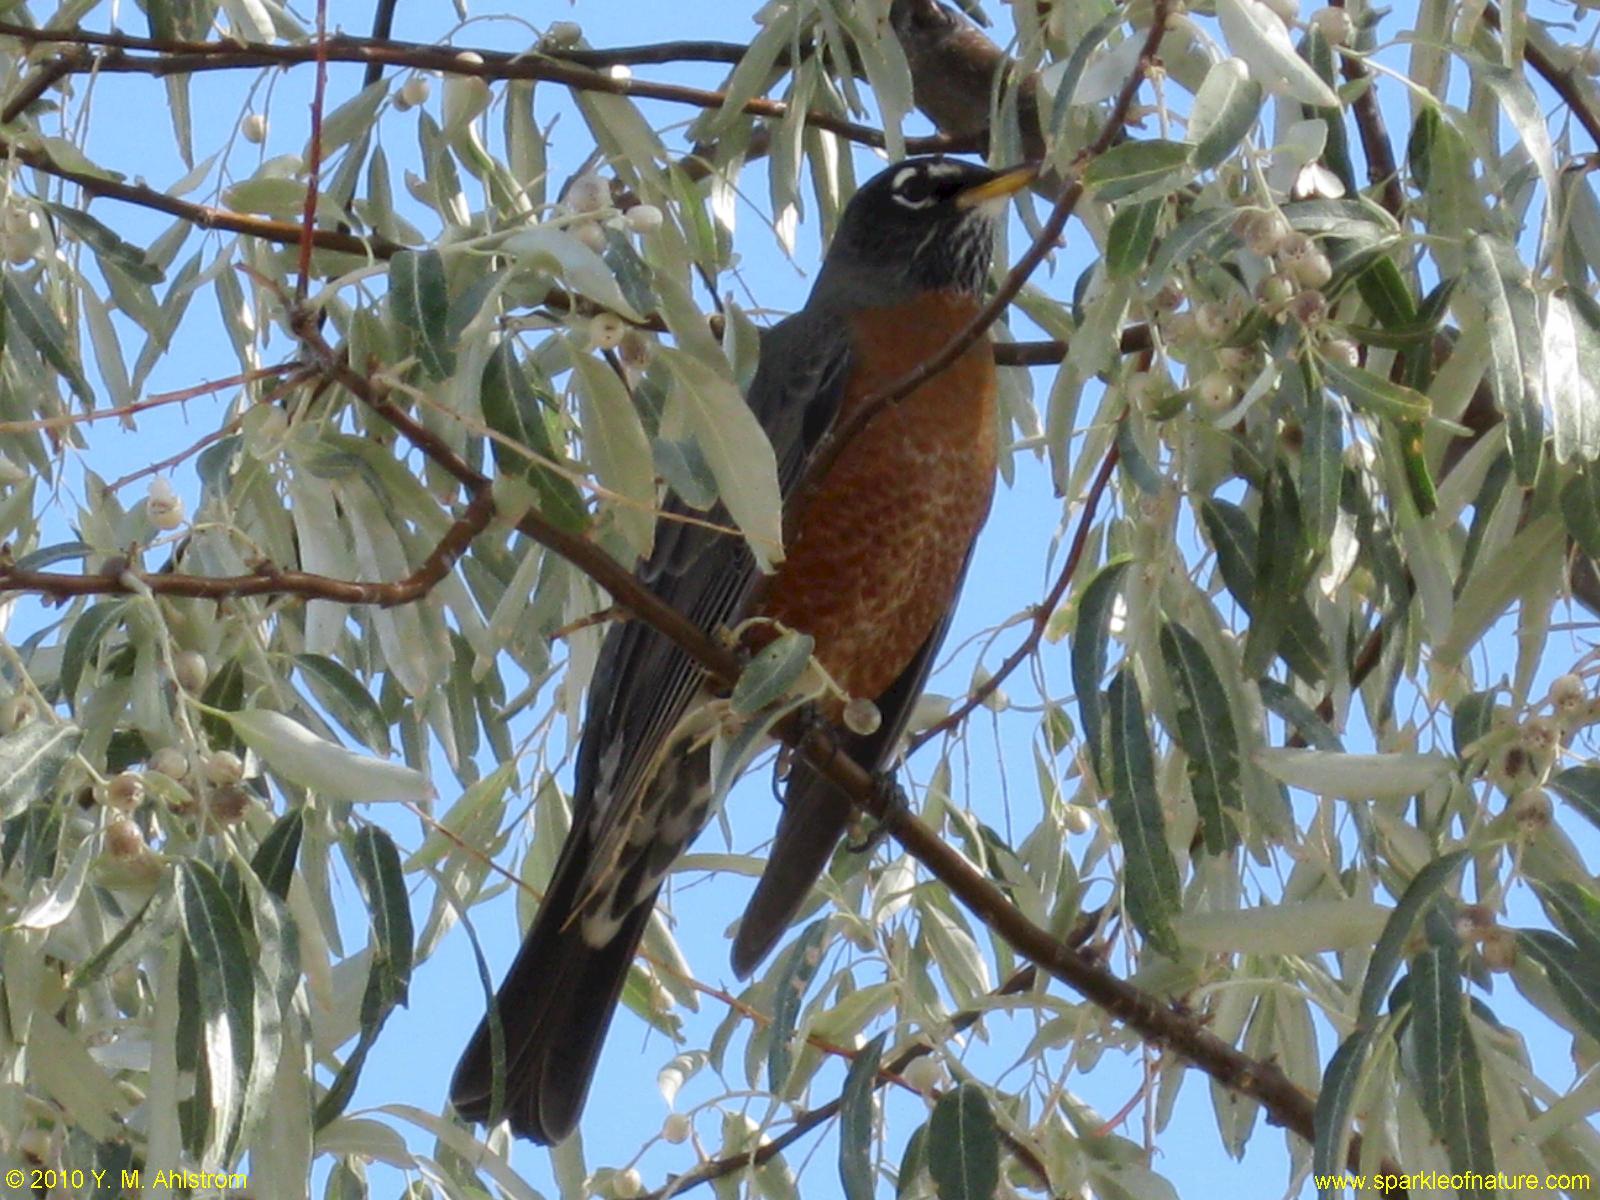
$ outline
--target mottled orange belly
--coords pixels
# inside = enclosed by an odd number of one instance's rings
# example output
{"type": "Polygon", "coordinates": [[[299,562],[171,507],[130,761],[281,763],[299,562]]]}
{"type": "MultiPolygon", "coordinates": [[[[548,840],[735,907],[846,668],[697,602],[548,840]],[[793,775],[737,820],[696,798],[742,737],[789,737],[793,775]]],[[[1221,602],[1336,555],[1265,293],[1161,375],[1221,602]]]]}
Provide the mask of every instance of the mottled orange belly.
{"type": "MultiPolygon", "coordinates": [[[[988,513],[993,493],[996,458],[996,385],[991,346],[984,337],[946,370],[871,420],[844,449],[795,517],[785,560],[764,588],[757,612],[812,635],[817,658],[847,694],[874,700],[902,673],[953,602],[967,553],[988,513]]],[[[871,310],[856,322],[855,368],[838,419],[845,420],[870,393],[894,382],[943,348],[978,308],[971,297],[943,294],[907,307],[871,310]]]]}

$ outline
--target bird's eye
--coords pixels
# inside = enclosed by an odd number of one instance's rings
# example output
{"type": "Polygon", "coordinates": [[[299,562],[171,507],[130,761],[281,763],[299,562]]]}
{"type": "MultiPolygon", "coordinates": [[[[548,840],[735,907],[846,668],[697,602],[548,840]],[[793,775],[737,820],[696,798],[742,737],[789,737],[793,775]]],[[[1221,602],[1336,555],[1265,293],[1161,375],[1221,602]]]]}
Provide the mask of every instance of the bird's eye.
{"type": "Polygon", "coordinates": [[[898,174],[891,182],[891,193],[897,202],[911,209],[922,209],[936,202],[935,180],[928,173],[916,167],[908,167],[898,174]]]}

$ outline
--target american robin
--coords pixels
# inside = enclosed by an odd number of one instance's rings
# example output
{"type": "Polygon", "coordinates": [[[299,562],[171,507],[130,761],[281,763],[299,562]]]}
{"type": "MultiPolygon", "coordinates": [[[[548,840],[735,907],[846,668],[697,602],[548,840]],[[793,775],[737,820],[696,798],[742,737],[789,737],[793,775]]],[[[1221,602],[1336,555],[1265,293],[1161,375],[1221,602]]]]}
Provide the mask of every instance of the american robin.
{"type": "MultiPolygon", "coordinates": [[[[887,767],[946,632],[973,543],[991,505],[996,457],[995,372],[986,338],[903,399],[878,411],[804,489],[795,490],[821,438],[869,397],[940,351],[978,310],[993,253],[996,219],[1006,200],[1034,177],[1029,167],[1000,172],[941,156],[894,164],[861,187],[846,208],[805,307],[766,332],[748,401],[775,449],[782,491],[803,508],[790,514],[787,556],[773,575],[762,577],[741,539],[697,523],[663,520],[640,580],[708,632],[760,615],[813,636],[815,656],[847,695],[875,700],[882,720],[873,733],[843,735],[849,754],[872,772],[887,767]]],[[[468,1120],[490,1121],[495,1070],[490,1021],[498,1013],[503,1045],[502,1111],[517,1134],[549,1145],[574,1130],[626,975],[668,869],[712,816],[710,740],[695,718],[709,692],[705,675],[677,645],[641,621],[626,621],[609,630],[595,671],[576,763],[572,826],[532,928],[455,1071],[450,1098],[468,1120]]],[[[852,807],[844,794],[801,761],[790,770],[770,858],[738,929],[731,958],[737,975],[746,976],[780,937],[840,840],[852,807]]],[[[668,495],[666,513],[689,513],[683,501],[668,495]]]]}

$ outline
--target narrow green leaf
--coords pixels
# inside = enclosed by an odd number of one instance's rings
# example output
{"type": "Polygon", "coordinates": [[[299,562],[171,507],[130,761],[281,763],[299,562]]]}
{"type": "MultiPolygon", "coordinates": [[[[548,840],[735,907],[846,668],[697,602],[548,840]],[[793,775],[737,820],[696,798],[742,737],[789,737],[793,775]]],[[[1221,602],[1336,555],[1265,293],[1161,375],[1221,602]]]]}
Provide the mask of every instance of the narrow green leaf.
{"type": "Polygon", "coordinates": [[[1354,799],[1409,796],[1421,791],[1447,776],[1452,768],[1451,760],[1442,754],[1415,752],[1349,753],[1289,747],[1261,747],[1253,755],[1255,763],[1279,781],[1324,796],[1354,799]]]}
{"type": "Polygon", "coordinates": [[[422,773],[389,760],[361,755],[321,738],[284,714],[268,710],[248,709],[228,714],[228,719],[239,736],[278,774],[325,797],[357,802],[402,801],[427,802],[435,793],[422,773]]]}
{"type": "Polygon", "coordinates": [[[1464,1023],[1457,957],[1453,950],[1433,945],[1414,958],[1408,980],[1412,1019],[1411,1028],[1416,1050],[1416,1066],[1423,1110],[1435,1133],[1445,1144],[1453,1165],[1457,1167],[1459,1124],[1452,1119],[1456,1110],[1451,1094],[1460,1091],[1460,1060],[1464,1023]]]}
{"type": "Polygon", "coordinates": [[[889,1035],[887,1029],[875,1037],[854,1056],[841,1093],[839,1113],[840,1125],[839,1170],[845,1200],[872,1200],[876,1193],[874,1178],[873,1093],[882,1052],[889,1035]]]}
{"type": "MultiPolygon", "coordinates": [[[[1550,778],[1546,786],[1557,793],[1595,826],[1600,829],[1600,767],[1581,765],[1565,769],[1550,778]]],[[[0,795],[5,794],[0,786],[0,795]]]]}
{"type": "Polygon", "coordinates": [[[1160,645],[1167,670],[1177,690],[1173,697],[1178,727],[1175,734],[1187,757],[1187,772],[1200,819],[1207,850],[1215,855],[1224,853],[1238,841],[1238,830],[1223,810],[1243,811],[1238,741],[1232,718],[1227,692],[1199,640],[1184,627],[1168,622],[1161,628],[1160,645]]]}
{"type": "Polygon", "coordinates": [[[116,232],[83,210],[46,201],[43,206],[80,241],[89,246],[102,261],[108,260],[117,264],[129,279],[146,284],[160,283],[164,278],[164,272],[148,260],[143,249],[126,241],[116,232]]]}
{"type": "Polygon", "coordinates": [[[1383,328],[1410,332],[1416,326],[1417,306],[1403,275],[1392,257],[1386,254],[1375,259],[1355,276],[1355,283],[1362,298],[1383,328]]]}
{"type": "Polygon", "coordinates": [[[1119,207],[1107,236],[1105,255],[1105,268],[1112,279],[1135,277],[1139,273],[1149,256],[1164,203],[1159,197],[1130,202],[1119,207]]]}
{"type": "Polygon", "coordinates": [[[1071,675],[1079,706],[1081,728],[1092,757],[1099,763],[1101,752],[1101,681],[1106,671],[1111,619],[1123,574],[1132,560],[1118,559],[1105,565],[1087,585],[1079,601],[1071,649],[1071,675]]]}
{"type": "Polygon", "coordinates": [[[10,818],[34,802],[45,799],[59,782],[63,768],[76,752],[83,733],[73,724],[33,720],[0,739],[0,819],[10,818]]]}
{"type": "Polygon", "coordinates": [[[203,863],[191,859],[177,864],[178,914],[194,969],[207,1092],[209,1139],[216,1155],[205,1161],[230,1162],[240,1133],[246,1097],[245,1082],[251,1077],[256,1041],[256,1003],[252,954],[238,913],[214,872],[203,863]]]}
{"type": "Polygon", "coordinates": [[[8,923],[9,927],[41,931],[51,929],[68,918],[76,907],[81,896],[98,848],[98,838],[84,838],[74,852],[66,871],[53,881],[53,886],[24,906],[8,923]]]}
{"type": "Polygon", "coordinates": [[[1499,98],[1501,114],[1508,120],[1527,152],[1544,186],[1546,211],[1554,218],[1554,207],[1561,190],[1554,149],[1542,103],[1520,69],[1513,70],[1469,52],[1463,55],[1475,79],[1487,84],[1499,98]]]}
{"type": "Polygon", "coordinates": [[[940,1097],[929,1120],[926,1143],[927,1165],[939,1200],[991,1200],[999,1183],[999,1139],[997,1125],[987,1096],[981,1087],[971,1082],[964,1082],[940,1097]]]}
{"type": "Polygon", "coordinates": [[[278,819],[259,845],[251,860],[251,867],[266,889],[281,900],[287,900],[304,827],[304,809],[295,807],[278,819]]]}
{"type": "MultiPolygon", "coordinates": [[[[1314,1125],[1313,1172],[1336,1179],[1344,1169],[1344,1156],[1363,1068],[1377,1032],[1374,1026],[1362,1025],[1346,1037],[1329,1060],[1316,1101],[1313,1120],[1314,1125]]],[[[1343,1195],[1343,1189],[1329,1185],[1321,1189],[1320,1196],[1343,1195]]]]}
{"type": "Polygon", "coordinates": [[[1452,711],[1452,744],[1457,756],[1464,759],[1470,748],[1492,728],[1493,714],[1497,692],[1493,690],[1471,693],[1457,702],[1452,711]]]}
{"type": "Polygon", "coordinates": [[[584,455],[600,483],[618,496],[618,501],[606,507],[631,548],[642,557],[649,554],[654,535],[656,498],[655,470],[649,442],[632,398],[613,369],[573,343],[572,360],[578,391],[584,455]]]}
{"type": "Polygon", "coordinates": [[[1225,587],[1239,605],[1249,613],[1255,590],[1255,563],[1257,552],[1256,532],[1248,516],[1237,506],[1230,502],[1208,497],[1200,503],[1200,516],[1209,540],[1217,555],[1217,565],[1225,587]]]}
{"type": "Polygon", "coordinates": [[[1229,157],[1255,123],[1265,96],[1261,85],[1249,77],[1248,69],[1241,59],[1220,60],[1211,67],[1196,94],[1189,124],[1190,139],[1195,143],[1194,166],[1197,171],[1207,171],[1219,165],[1229,157]]]}
{"type": "Polygon", "coordinates": [[[1520,502],[1521,492],[1517,489],[1514,496],[1507,491],[1506,485],[1511,475],[1511,461],[1509,453],[1502,453],[1490,464],[1473,502],[1473,516],[1462,552],[1456,592],[1459,597],[1471,578],[1491,520],[1502,502],[1520,502]]]}
{"type": "Polygon", "coordinates": [[[1600,305],[1582,291],[1562,287],[1548,297],[1544,323],[1543,361],[1546,387],[1551,405],[1554,449],[1558,463],[1579,460],[1588,464],[1600,460],[1600,305]]]}
{"type": "Polygon", "coordinates": [[[318,1103],[313,1119],[314,1128],[321,1129],[341,1115],[353,1094],[367,1056],[395,1005],[406,1003],[413,956],[413,929],[398,851],[387,833],[371,825],[360,828],[349,841],[349,858],[368,909],[372,930],[370,967],[361,1006],[359,1035],[356,1043],[318,1103]]]}
{"type": "Polygon", "coordinates": [[[1142,701],[1136,681],[1126,668],[1117,674],[1107,694],[1108,715],[1107,750],[1110,761],[1110,808],[1124,853],[1124,895],[1132,923],[1162,952],[1176,958],[1179,947],[1170,920],[1181,908],[1180,885],[1176,866],[1167,843],[1163,807],[1156,785],[1154,757],[1142,701]]]}
{"type": "Polygon", "coordinates": [[[1103,201],[1117,200],[1166,182],[1176,185],[1179,171],[1188,166],[1194,147],[1184,142],[1161,139],[1150,139],[1142,141],[1129,141],[1113,147],[1092,161],[1084,171],[1083,180],[1085,187],[1103,201]]]}
{"type": "Polygon", "coordinates": [[[1394,383],[1361,367],[1348,365],[1325,356],[1318,363],[1329,385],[1360,410],[1396,421],[1420,420],[1431,415],[1431,404],[1425,395],[1401,384],[1394,383]]]}
{"type": "Polygon", "coordinates": [[[1517,480],[1526,487],[1534,483],[1542,451],[1543,429],[1541,338],[1536,299],[1527,271],[1514,249],[1488,236],[1476,235],[1468,241],[1465,266],[1468,286],[1487,310],[1486,328],[1491,354],[1490,382],[1496,402],[1504,417],[1517,480]]]}
{"type": "Polygon", "coordinates": [[[61,697],[75,713],[77,694],[85,669],[96,657],[99,647],[109,630],[114,627],[128,606],[128,600],[117,598],[102,601],[85,610],[72,624],[63,645],[60,675],[61,697]]]}
{"type": "Polygon", "coordinates": [[[1251,617],[1242,654],[1242,668],[1246,677],[1258,677],[1265,673],[1275,656],[1290,618],[1290,609],[1304,582],[1300,570],[1303,547],[1299,526],[1297,500],[1283,473],[1274,470],[1261,490],[1254,572],[1254,588],[1249,606],[1251,617]]]}
{"type": "Polygon", "coordinates": [[[1268,677],[1263,677],[1256,682],[1263,703],[1268,710],[1289,723],[1308,746],[1318,750],[1343,753],[1343,745],[1338,735],[1316,711],[1287,685],[1268,677]]]}
{"type": "Polygon", "coordinates": [[[454,371],[455,354],[448,330],[449,297],[442,256],[436,249],[421,252],[404,251],[391,258],[389,280],[389,306],[396,323],[410,335],[410,347],[429,377],[435,380],[446,379],[454,371]]]}
{"type": "Polygon", "coordinates": [[[897,1175],[896,1188],[897,1200],[911,1194],[917,1182],[926,1169],[927,1157],[928,1124],[924,1123],[917,1128],[908,1139],[902,1156],[897,1175]]]}
{"type": "Polygon", "coordinates": [[[382,985],[375,999],[386,1011],[396,1004],[406,1004],[413,959],[413,928],[408,895],[398,851],[388,832],[374,825],[364,825],[355,832],[350,844],[350,861],[367,907],[372,929],[373,950],[372,969],[375,975],[382,971],[382,985]]]}
{"type": "Polygon", "coordinates": [[[94,397],[78,363],[69,333],[51,306],[38,294],[20,281],[16,273],[7,270],[0,288],[0,297],[9,325],[27,338],[43,359],[61,375],[86,407],[94,407],[94,397]]]}
{"type": "Polygon", "coordinates": [[[1337,521],[1342,483],[1343,459],[1343,412],[1324,392],[1317,377],[1311,376],[1308,362],[1305,373],[1290,371],[1285,376],[1298,379],[1304,391],[1303,441],[1298,479],[1301,518],[1306,544],[1317,558],[1328,548],[1337,521]]]}
{"type": "Polygon", "coordinates": [[[1218,20],[1233,51],[1249,65],[1253,78],[1272,80],[1275,88],[1303,104],[1326,108],[1338,108],[1338,95],[1295,50],[1282,18],[1268,6],[1246,0],[1219,0],[1217,7],[1218,20]]]}
{"type": "MultiPolygon", "coordinates": [[[[1052,129],[1067,128],[1069,114],[1085,71],[1111,36],[1122,28],[1124,22],[1120,13],[1112,10],[1076,39],[1065,62],[1052,66],[1045,77],[1052,83],[1050,89],[1053,93],[1052,109],[1045,127],[1052,129]]],[[[1054,148],[1058,154],[1071,151],[1063,138],[1054,148]]]]}
{"type": "Polygon", "coordinates": [[[1209,255],[1214,251],[1213,243],[1224,237],[1232,237],[1230,230],[1238,211],[1228,204],[1203,209],[1184,218],[1160,243],[1147,275],[1147,288],[1153,290],[1169,277],[1175,268],[1197,254],[1209,255]]]}
{"type": "Polygon", "coordinates": [[[170,894],[163,888],[150,895],[130,919],[103,945],[70,972],[65,981],[67,988],[76,991],[92,985],[131,959],[166,927],[165,917],[169,909],[170,894]]]}
{"type": "Polygon", "coordinates": [[[657,356],[670,368],[677,385],[673,396],[717,485],[718,495],[745,537],[759,566],[765,571],[777,560],[782,540],[782,498],[773,446],[719,355],[715,365],[682,350],[663,346],[657,356]]]}
{"type": "Polygon", "coordinates": [[[566,455],[558,448],[546,419],[541,397],[528,376],[529,369],[518,363],[512,341],[506,338],[496,348],[484,370],[480,401],[488,427],[514,444],[508,447],[497,440],[493,442],[496,465],[502,473],[526,479],[538,490],[540,514],[570,532],[581,532],[587,524],[587,512],[582,496],[569,478],[550,465],[568,463],[566,455]],[[520,453],[513,447],[525,447],[532,455],[520,453]]]}
{"type": "Polygon", "coordinates": [[[825,918],[813,922],[786,950],[780,968],[774,971],[774,1000],[767,1061],[769,1086],[775,1094],[783,1094],[794,1060],[794,1038],[806,991],[820,964],[822,943],[828,922],[825,918]]]}
{"type": "Polygon", "coordinates": [[[1517,932],[1519,948],[1543,968],[1567,1012],[1591,1038],[1600,1039],[1600,964],[1582,954],[1572,943],[1551,931],[1523,929],[1517,932]]]}
{"type": "Polygon", "coordinates": [[[309,689],[318,702],[343,728],[369,748],[380,754],[388,754],[391,749],[387,722],[370,693],[346,667],[332,659],[319,654],[303,653],[295,656],[295,661],[309,689]]]}
{"type": "Polygon", "coordinates": [[[814,639],[806,634],[791,630],[782,634],[753,657],[741,673],[730,698],[731,711],[740,716],[750,716],[783,698],[804,673],[814,648],[814,639]]]}
{"type": "Polygon", "coordinates": [[[227,714],[242,709],[244,701],[244,673],[242,664],[236,656],[227,660],[215,671],[202,692],[201,699],[207,710],[201,713],[201,724],[213,748],[237,748],[243,745],[227,718],[227,714]]]}
{"type": "Polygon", "coordinates": [[[528,265],[550,270],[560,275],[570,287],[603,308],[632,321],[641,320],[640,314],[626,300],[614,274],[603,258],[568,231],[550,226],[538,226],[518,231],[501,244],[501,249],[528,265]]]}
{"type": "Polygon", "coordinates": [[[1569,880],[1559,880],[1548,884],[1533,880],[1533,886],[1554,920],[1579,949],[1585,961],[1600,964],[1600,898],[1569,880]]]}
{"type": "Polygon", "coordinates": [[[1358,1010],[1364,1025],[1375,1021],[1389,992],[1390,985],[1400,965],[1405,944],[1423,911],[1449,882],[1470,853],[1464,849],[1446,854],[1430,862],[1416,874],[1390,916],[1372,954],[1362,988],[1358,1010]]]}
{"type": "Polygon", "coordinates": [[[1584,552],[1592,557],[1600,557],[1600,465],[1583,462],[1562,488],[1560,498],[1562,513],[1567,530],[1584,552]]]}
{"type": "MultiPolygon", "coordinates": [[[[322,161],[327,162],[336,151],[356,140],[370,134],[380,107],[387,96],[391,81],[389,77],[383,77],[364,88],[325,115],[320,125],[320,150],[322,161]]],[[[309,142],[302,152],[302,161],[310,161],[312,151],[309,142]]]]}

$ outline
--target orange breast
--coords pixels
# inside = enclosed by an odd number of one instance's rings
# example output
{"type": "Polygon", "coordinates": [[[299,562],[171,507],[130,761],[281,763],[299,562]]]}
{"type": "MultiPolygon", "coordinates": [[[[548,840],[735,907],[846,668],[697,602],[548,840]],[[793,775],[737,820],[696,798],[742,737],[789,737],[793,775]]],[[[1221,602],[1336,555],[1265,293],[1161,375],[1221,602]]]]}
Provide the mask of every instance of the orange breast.
{"type": "MultiPolygon", "coordinates": [[[[796,517],[786,559],[764,589],[759,612],[814,636],[818,660],[851,696],[876,699],[895,681],[953,602],[963,562],[990,509],[996,464],[995,374],[990,344],[985,337],[952,366],[876,416],[844,449],[796,517]]],[[[871,392],[891,384],[944,347],[978,308],[969,297],[943,294],[907,307],[871,310],[856,322],[855,367],[838,418],[843,421],[871,392]]]]}

